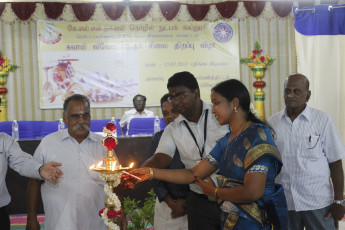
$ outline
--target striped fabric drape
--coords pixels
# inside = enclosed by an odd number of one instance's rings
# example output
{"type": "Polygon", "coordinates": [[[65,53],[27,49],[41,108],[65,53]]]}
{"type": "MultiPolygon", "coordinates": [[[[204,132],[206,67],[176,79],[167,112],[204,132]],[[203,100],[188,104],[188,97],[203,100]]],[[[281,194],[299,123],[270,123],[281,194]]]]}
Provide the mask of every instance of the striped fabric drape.
{"type": "MultiPolygon", "coordinates": [[[[41,110],[39,107],[39,96],[40,98],[39,86],[37,56],[37,45],[36,22],[39,19],[47,19],[44,10],[43,4],[37,2],[35,11],[29,21],[22,21],[14,20],[10,17],[16,17],[8,3],[0,19],[0,48],[13,62],[22,67],[14,73],[10,73],[7,84],[8,92],[7,96],[8,100],[8,120],[58,120],[62,115],[62,110],[41,110]]],[[[265,107],[266,118],[283,108],[284,104],[282,99],[283,83],[288,74],[292,72],[296,72],[296,62],[294,19],[292,13],[283,18],[277,16],[273,9],[272,3],[266,2],[265,6],[259,17],[251,17],[246,10],[243,2],[239,2],[236,11],[230,19],[235,20],[239,20],[240,40],[240,56],[245,57],[250,53],[254,46],[255,41],[260,41],[265,54],[270,54],[271,57],[276,58],[276,62],[269,68],[264,79],[268,85],[264,88],[266,94],[265,107]]],[[[113,116],[119,119],[128,108],[104,108],[100,109],[93,109],[92,114],[93,119],[109,119],[113,116]]],[[[140,21],[168,21],[162,14],[158,3],[153,3],[147,15],[140,21]]],[[[249,89],[252,96],[255,90],[252,85],[254,79],[251,72],[247,66],[241,65],[241,79],[249,89]]],[[[109,20],[109,18],[100,4],[96,4],[96,9],[90,20],[101,21],[109,20]]],[[[212,21],[224,19],[214,5],[211,5],[208,12],[203,20],[207,21],[212,21]]],[[[186,5],[181,5],[178,14],[171,21],[190,20],[194,20],[189,13],[186,5]]],[[[60,20],[71,21],[77,21],[71,5],[65,5],[60,20]]],[[[118,20],[121,21],[135,21],[130,11],[130,7],[126,6],[124,12],[118,20]]],[[[147,108],[162,116],[159,107],[147,108]]]]}

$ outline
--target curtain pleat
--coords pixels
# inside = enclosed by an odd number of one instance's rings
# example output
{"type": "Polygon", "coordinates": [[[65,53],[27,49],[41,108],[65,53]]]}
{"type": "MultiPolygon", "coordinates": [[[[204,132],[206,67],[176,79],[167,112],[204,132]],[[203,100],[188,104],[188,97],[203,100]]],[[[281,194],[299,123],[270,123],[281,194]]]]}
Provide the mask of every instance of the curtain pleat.
{"type": "Polygon", "coordinates": [[[222,16],[222,17],[227,18],[231,18],[236,11],[238,6],[238,2],[224,2],[216,4],[216,7],[218,11],[222,16]]]}
{"type": "Polygon", "coordinates": [[[122,15],[124,11],[125,7],[126,6],[122,4],[110,3],[102,3],[102,6],[105,12],[110,19],[115,20],[119,19],[122,15]]]}
{"type": "Polygon", "coordinates": [[[96,4],[94,3],[74,3],[76,4],[71,4],[73,9],[73,11],[76,17],[79,21],[88,21],[91,17],[93,14],[95,10],[96,4]]]}
{"type": "Polygon", "coordinates": [[[46,14],[48,18],[55,19],[56,19],[63,13],[63,9],[65,5],[65,3],[53,2],[47,2],[43,3],[45,11],[46,14]]]}
{"type": "Polygon", "coordinates": [[[30,2],[19,2],[17,3],[11,3],[11,7],[13,11],[21,21],[25,21],[29,19],[34,12],[36,8],[36,3],[30,2]]]}
{"type": "Polygon", "coordinates": [[[247,1],[249,2],[244,2],[244,5],[248,13],[253,17],[258,17],[262,12],[265,6],[265,2],[247,1]]]}
{"type": "Polygon", "coordinates": [[[135,20],[139,20],[144,18],[149,12],[151,8],[152,4],[144,4],[142,5],[131,5],[130,8],[131,13],[135,19],[135,20]]]}
{"type": "Polygon", "coordinates": [[[170,21],[171,20],[176,16],[179,11],[180,7],[181,4],[176,2],[160,2],[159,4],[162,15],[164,16],[166,20],[170,21]]]}
{"type": "Polygon", "coordinates": [[[289,15],[291,11],[293,4],[293,2],[291,1],[285,1],[283,2],[272,2],[272,6],[274,10],[279,17],[285,17],[289,15]]]}
{"type": "Polygon", "coordinates": [[[197,5],[193,5],[189,4],[188,6],[187,4],[188,11],[193,19],[197,21],[200,21],[204,19],[207,14],[209,10],[210,6],[209,4],[197,5]]]}
{"type": "Polygon", "coordinates": [[[5,8],[6,4],[7,3],[0,3],[0,16],[1,16],[5,8]]]}

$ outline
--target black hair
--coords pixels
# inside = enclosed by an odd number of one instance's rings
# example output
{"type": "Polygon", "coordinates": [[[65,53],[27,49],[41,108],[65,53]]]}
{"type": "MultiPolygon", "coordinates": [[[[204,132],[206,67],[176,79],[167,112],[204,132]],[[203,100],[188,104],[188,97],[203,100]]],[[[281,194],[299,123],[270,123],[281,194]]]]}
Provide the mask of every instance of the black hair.
{"type": "Polygon", "coordinates": [[[232,101],[235,97],[238,98],[239,102],[239,106],[247,113],[247,115],[246,119],[255,123],[259,123],[263,124],[268,125],[267,123],[258,118],[251,112],[250,107],[250,96],[248,90],[244,84],[238,80],[234,79],[230,79],[219,83],[215,86],[213,87],[211,91],[218,93],[223,97],[227,99],[228,102],[232,101]]]}
{"type": "Polygon", "coordinates": [[[162,109],[162,107],[164,102],[167,102],[169,97],[169,94],[165,94],[165,96],[164,94],[160,100],[160,104],[162,109]]]}
{"type": "Polygon", "coordinates": [[[179,86],[184,86],[188,88],[192,91],[199,89],[199,86],[197,81],[193,74],[189,73],[191,72],[183,71],[185,72],[180,72],[176,73],[171,77],[168,80],[167,88],[179,86]]]}
{"type": "Polygon", "coordinates": [[[90,108],[90,103],[89,99],[85,96],[80,94],[75,94],[73,95],[72,95],[65,99],[64,104],[63,102],[63,107],[64,113],[66,113],[68,109],[68,106],[69,102],[73,100],[74,101],[83,101],[87,103],[89,108],[90,108]]]}
{"type": "Polygon", "coordinates": [[[141,97],[145,100],[143,101],[146,102],[146,97],[144,95],[138,94],[134,96],[133,99],[133,104],[136,97],[141,97]]]}

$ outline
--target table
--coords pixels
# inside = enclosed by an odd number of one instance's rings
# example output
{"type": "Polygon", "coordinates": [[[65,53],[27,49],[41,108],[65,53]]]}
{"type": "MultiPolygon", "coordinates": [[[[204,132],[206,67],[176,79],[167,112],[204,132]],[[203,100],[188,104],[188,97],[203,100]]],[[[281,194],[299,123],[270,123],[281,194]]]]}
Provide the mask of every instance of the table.
{"type": "MultiPolygon", "coordinates": [[[[127,166],[131,162],[135,163],[135,167],[139,167],[143,162],[151,156],[149,152],[152,138],[151,136],[139,136],[137,137],[118,137],[118,144],[115,148],[115,152],[118,158],[121,165],[127,166]]],[[[7,173],[6,178],[7,187],[12,198],[11,202],[9,206],[9,210],[10,214],[22,214],[27,213],[26,204],[26,194],[28,181],[29,179],[25,177],[21,176],[16,172],[9,168],[7,173]]],[[[153,182],[151,181],[146,181],[139,184],[132,190],[124,190],[123,196],[126,197],[128,196],[133,199],[134,198],[138,200],[144,200],[147,196],[147,192],[152,188],[153,182]]],[[[33,154],[39,144],[41,140],[19,140],[18,142],[23,151],[33,154]]],[[[44,213],[43,208],[41,197],[40,196],[38,207],[38,213],[44,213]]]]}

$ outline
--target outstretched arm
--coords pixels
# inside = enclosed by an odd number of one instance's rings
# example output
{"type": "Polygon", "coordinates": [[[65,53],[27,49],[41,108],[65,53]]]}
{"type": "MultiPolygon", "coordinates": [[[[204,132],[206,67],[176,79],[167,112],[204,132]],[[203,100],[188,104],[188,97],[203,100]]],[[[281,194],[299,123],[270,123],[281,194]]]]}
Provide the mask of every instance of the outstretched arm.
{"type": "Polygon", "coordinates": [[[123,178],[125,182],[125,186],[129,187],[133,186],[133,183],[139,183],[149,179],[156,179],[165,181],[178,184],[189,184],[194,182],[196,177],[205,178],[215,172],[217,169],[213,166],[205,159],[197,165],[192,169],[167,169],[147,168],[143,168],[135,169],[129,172],[129,173],[142,179],[139,180],[135,179],[136,178],[130,176],[126,176],[123,178]]]}

